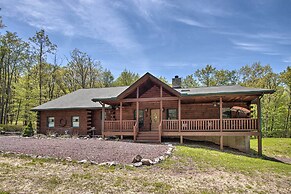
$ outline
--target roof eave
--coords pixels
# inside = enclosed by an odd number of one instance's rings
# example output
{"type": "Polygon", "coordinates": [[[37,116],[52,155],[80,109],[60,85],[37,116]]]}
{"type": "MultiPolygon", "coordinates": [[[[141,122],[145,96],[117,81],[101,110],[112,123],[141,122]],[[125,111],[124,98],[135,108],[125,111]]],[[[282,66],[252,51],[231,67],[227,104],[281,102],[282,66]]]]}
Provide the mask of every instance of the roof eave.
{"type": "Polygon", "coordinates": [[[257,94],[262,95],[267,94],[271,94],[275,92],[275,90],[266,90],[262,91],[247,91],[231,92],[223,92],[209,93],[193,94],[186,94],[181,93],[182,98],[183,97],[192,96],[212,96],[223,95],[240,94],[257,94]]]}
{"type": "Polygon", "coordinates": [[[91,101],[96,102],[104,101],[113,100],[117,100],[117,97],[111,97],[109,98],[95,98],[91,99],[91,101]]]}

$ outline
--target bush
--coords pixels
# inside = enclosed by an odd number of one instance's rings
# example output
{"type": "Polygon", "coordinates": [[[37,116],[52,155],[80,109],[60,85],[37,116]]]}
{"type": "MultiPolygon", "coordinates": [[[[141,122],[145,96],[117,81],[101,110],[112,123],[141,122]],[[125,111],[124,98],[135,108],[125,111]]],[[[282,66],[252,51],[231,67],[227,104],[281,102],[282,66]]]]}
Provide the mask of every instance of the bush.
{"type": "Polygon", "coordinates": [[[22,136],[26,137],[30,137],[34,135],[34,131],[32,125],[32,124],[30,121],[29,124],[25,127],[23,131],[22,136]]]}
{"type": "Polygon", "coordinates": [[[22,132],[23,130],[23,126],[17,125],[5,124],[7,125],[1,124],[0,127],[0,131],[11,132],[22,132]]]}

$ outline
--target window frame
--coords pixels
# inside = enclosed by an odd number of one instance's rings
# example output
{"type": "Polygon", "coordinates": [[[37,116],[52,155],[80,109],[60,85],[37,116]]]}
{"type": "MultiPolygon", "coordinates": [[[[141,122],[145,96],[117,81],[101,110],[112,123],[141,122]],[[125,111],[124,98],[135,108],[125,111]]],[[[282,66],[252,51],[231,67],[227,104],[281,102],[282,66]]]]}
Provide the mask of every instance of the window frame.
{"type": "Polygon", "coordinates": [[[80,128],[80,116],[72,116],[71,120],[71,124],[72,128],[80,128]],[[78,117],[78,126],[74,126],[74,117],[78,117]]]}
{"type": "Polygon", "coordinates": [[[48,116],[47,119],[47,127],[50,128],[54,128],[55,126],[55,117],[53,116],[48,116]],[[50,122],[51,124],[50,120],[53,119],[53,123],[52,121],[53,125],[51,127],[50,122]]]}
{"type": "MultiPolygon", "coordinates": [[[[167,120],[177,120],[178,118],[178,112],[177,108],[171,108],[167,109],[167,111],[166,115],[167,113],[166,117],[167,115],[167,120]],[[175,118],[170,117],[170,116],[169,112],[174,110],[175,112],[175,118]]],[[[173,114],[172,112],[171,114],[173,114]]]]}
{"type": "MultiPolygon", "coordinates": [[[[143,127],[144,125],[144,116],[145,110],[143,109],[139,109],[139,128],[143,127]]],[[[135,109],[133,115],[134,113],[134,120],[136,120],[136,111],[135,109]]]]}

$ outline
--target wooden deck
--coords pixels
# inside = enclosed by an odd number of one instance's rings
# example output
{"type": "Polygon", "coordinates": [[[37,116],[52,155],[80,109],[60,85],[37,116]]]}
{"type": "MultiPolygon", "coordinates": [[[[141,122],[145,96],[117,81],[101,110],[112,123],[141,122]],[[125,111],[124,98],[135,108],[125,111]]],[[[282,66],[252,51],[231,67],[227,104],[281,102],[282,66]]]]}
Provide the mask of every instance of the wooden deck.
{"type": "MultiPolygon", "coordinates": [[[[188,136],[237,136],[254,135],[258,135],[258,120],[251,118],[230,118],[228,119],[222,119],[222,128],[220,123],[220,119],[181,119],[181,121],[177,120],[162,120],[157,135],[160,136],[181,136],[179,135],[188,136]]],[[[119,121],[119,120],[113,121],[104,121],[104,135],[107,136],[115,135],[134,136],[138,136],[141,131],[138,131],[136,124],[137,124],[136,120],[125,120],[119,121]]]]}

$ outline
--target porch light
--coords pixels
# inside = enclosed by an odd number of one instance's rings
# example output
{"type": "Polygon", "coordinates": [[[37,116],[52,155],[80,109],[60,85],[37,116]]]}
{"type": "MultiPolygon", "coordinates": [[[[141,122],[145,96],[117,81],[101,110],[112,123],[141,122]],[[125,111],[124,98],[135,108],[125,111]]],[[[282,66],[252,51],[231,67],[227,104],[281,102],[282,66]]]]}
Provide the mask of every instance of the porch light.
{"type": "Polygon", "coordinates": [[[214,107],[216,107],[221,104],[218,102],[214,102],[212,103],[214,107]]]}

